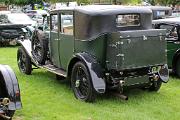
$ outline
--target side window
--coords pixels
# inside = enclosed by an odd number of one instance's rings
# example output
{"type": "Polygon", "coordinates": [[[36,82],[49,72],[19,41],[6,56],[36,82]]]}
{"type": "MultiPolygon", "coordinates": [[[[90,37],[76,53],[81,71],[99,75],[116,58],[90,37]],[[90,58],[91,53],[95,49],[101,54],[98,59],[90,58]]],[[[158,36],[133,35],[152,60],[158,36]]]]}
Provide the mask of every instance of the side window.
{"type": "Polygon", "coordinates": [[[68,35],[73,35],[74,30],[73,23],[73,14],[67,13],[69,14],[66,14],[62,13],[61,16],[61,33],[68,35]]]}
{"type": "Polygon", "coordinates": [[[51,31],[56,31],[57,33],[58,29],[58,15],[56,13],[55,15],[51,15],[50,18],[50,25],[51,23],[50,27],[51,31]]]}
{"type": "Polygon", "coordinates": [[[160,29],[166,29],[166,36],[169,38],[177,38],[178,36],[177,28],[175,26],[171,25],[162,25],[161,24],[160,29]]]}

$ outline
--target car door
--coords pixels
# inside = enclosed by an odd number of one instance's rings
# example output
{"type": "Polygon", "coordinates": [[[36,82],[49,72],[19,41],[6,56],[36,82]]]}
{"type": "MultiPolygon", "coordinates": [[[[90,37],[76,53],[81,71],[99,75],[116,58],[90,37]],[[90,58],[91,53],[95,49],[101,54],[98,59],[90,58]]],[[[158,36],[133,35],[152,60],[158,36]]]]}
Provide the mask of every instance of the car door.
{"type": "Polygon", "coordinates": [[[60,15],[61,22],[60,26],[61,30],[60,28],[59,39],[59,47],[60,45],[59,51],[60,55],[61,67],[62,68],[66,70],[68,63],[72,57],[74,48],[74,27],[73,12],[67,11],[69,12],[61,12],[60,15]]]}
{"type": "Polygon", "coordinates": [[[169,67],[172,67],[172,61],[175,54],[178,49],[180,49],[180,40],[178,39],[178,35],[179,27],[174,25],[164,24],[159,27],[162,29],[166,29],[167,31],[166,37],[167,43],[167,53],[168,63],[169,67]]]}
{"type": "Polygon", "coordinates": [[[53,65],[57,67],[61,67],[60,63],[59,52],[59,32],[60,28],[59,25],[60,27],[58,20],[59,22],[59,15],[57,14],[51,14],[50,17],[50,57],[53,65]]]}

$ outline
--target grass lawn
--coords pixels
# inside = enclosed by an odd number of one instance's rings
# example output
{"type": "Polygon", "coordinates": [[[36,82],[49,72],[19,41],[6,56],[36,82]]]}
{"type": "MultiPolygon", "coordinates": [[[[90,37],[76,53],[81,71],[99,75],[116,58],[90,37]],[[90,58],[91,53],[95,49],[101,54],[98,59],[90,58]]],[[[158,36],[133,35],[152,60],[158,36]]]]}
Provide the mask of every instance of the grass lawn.
{"type": "Polygon", "coordinates": [[[9,47],[7,48],[0,48],[0,64],[7,64],[11,66],[15,72],[19,81],[20,86],[21,90],[21,95],[23,106],[21,110],[16,111],[14,118],[14,120],[180,120],[180,80],[174,77],[170,77],[168,84],[163,84],[159,92],[152,92],[140,90],[131,90],[126,93],[129,97],[129,101],[124,101],[114,96],[107,94],[98,97],[95,103],[87,103],[76,100],[67,82],[65,81],[58,81],[55,79],[55,75],[51,73],[44,70],[39,69],[33,71],[32,75],[28,76],[23,74],[19,72],[16,61],[16,57],[17,47],[9,47]]]}

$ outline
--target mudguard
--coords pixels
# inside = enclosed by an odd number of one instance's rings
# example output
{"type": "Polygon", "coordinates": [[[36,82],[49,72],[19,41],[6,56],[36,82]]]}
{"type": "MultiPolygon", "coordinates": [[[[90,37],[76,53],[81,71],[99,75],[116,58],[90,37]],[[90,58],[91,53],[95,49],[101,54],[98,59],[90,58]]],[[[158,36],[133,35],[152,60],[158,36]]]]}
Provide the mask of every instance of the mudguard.
{"type": "Polygon", "coordinates": [[[1,75],[0,80],[4,81],[4,82],[8,96],[10,100],[10,102],[9,107],[8,105],[9,110],[13,110],[20,109],[22,106],[20,96],[20,91],[18,81],[15,74],[11,68],[7,65],[0,65],[0,73],[1,75]]]}
{"type": "Polygon", "coordinates": [[[97,61],[96,58],[95,58],[90,55],[86,53],[79,53],[74,56],[76,57],[85,63],[86,67],[87,67],[91,77],[93,86],[95,90],[99,93],[105,93],[106,86],[104,78],[104,75],[102,69],[100,65],[97,61]]]}

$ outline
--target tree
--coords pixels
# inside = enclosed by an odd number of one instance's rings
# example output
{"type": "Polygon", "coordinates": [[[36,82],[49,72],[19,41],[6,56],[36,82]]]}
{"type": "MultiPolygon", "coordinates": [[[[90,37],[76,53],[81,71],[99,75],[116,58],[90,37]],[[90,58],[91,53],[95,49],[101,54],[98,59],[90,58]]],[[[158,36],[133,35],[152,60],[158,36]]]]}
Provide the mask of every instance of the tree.
{"type": "Polygon", "coordinates": [[[152,5],[158,5],[156,4],[162,5],[166,5],[164,6],[170,5],[175,6],[176,5],[180,5],[180,1],[178,0],[147,0],[147,2],[148,2],[152,5]]]}

